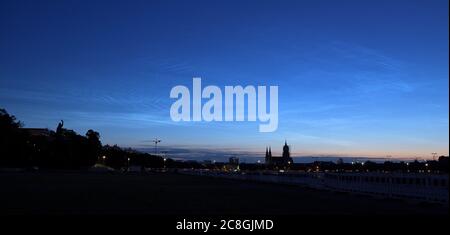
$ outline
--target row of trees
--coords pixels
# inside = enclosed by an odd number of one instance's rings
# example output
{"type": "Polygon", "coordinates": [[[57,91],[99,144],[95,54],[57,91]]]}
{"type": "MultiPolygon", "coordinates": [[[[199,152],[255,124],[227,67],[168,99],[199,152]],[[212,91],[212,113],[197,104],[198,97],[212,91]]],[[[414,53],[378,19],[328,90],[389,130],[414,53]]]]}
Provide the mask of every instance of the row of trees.
{"type": "Polygon", "coordinates": [[[37,166],[47,168],[78,168],[91,166],[95,164],[99,155],[102,150],[99,133],[89,129],[84,136],[78,134],[74,131],[63,128],[63,122],[59,123],[56,131],[50,131],[36,135],[33,134],[30,129],[23,129],[23,123],[17,120],[13,115],[9,115],[6,110],[0,108],[0,166],[13,167],[32,167],[37,166]]]}
{"type": "Polygon", "coordinates": [[[75,131],[64,128],[63,120],[59,123],[55,131],[48,130],[43,133],[35,134],[32,129],[23,128],[23,123],[17,120],[4,109],[0,109],[0,167],[33,167],[57,169],[77,169],[90,167],[99,162],[116,169],[124,168],[132,164],[137,164],[148,167],[163,167],[164,163],[163,158],[143,153],[136,152],[131,149],[123,149],[117,146],[102,146],[99,133],[93,130],[88,130],[85,135],[79,135],[75,131]]]}
{"type": "Polygon", "coordinates": [[[112,146],[106,145],[102,148],[102,152],[101,154],[102,158],[101,163],[106,165],[115,169],[127,168],[131,165],[144,167],[149,168],[162,168],[173,162],[172,158],[164,160],[164,158],[146,153],[139,152],[134,150],[130,148],[121,148],[116,145],[112,146]]]}

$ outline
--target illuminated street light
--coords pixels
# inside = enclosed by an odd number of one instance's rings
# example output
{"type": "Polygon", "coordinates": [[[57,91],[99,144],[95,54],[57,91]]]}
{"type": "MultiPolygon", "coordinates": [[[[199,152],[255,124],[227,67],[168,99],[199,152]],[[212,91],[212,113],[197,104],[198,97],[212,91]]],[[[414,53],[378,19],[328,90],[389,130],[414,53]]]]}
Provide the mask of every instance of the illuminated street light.
{"type": "Polygon", "coordinates": [[[106,155],[102,156],[103,162],[103,164],[105,164],[106,156],[104,156],[106,155]]]}

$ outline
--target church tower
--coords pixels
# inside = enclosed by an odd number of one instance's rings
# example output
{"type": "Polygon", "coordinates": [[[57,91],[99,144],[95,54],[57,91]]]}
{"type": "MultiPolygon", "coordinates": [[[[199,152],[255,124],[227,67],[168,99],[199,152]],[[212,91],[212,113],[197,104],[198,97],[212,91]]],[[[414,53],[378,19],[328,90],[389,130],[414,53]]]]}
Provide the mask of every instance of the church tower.
{"type": "Polygon", "coordinates": [[[282,157],[286,159],[290,159],[290,150],[288,144],[287,146],[287,142],[285,139],[285,145],[283,146],[283,150],[282,157]]]}
{"type": "Polygon", "coordinates": [[[292,164],[294,163],[293,160],[290,155],[290,148],[286,140],[283,149],[282,156],[272,156],[271,146],[266,146],[265,159],[265,164],[268,165],[276,167],[288,167],[292,164]]]}
{"type": "Polygon", "coordinates": [[[272,160],[271,147],[266,147],[265,162],[267,164],[271,164],[272,162],[272,160]]]}

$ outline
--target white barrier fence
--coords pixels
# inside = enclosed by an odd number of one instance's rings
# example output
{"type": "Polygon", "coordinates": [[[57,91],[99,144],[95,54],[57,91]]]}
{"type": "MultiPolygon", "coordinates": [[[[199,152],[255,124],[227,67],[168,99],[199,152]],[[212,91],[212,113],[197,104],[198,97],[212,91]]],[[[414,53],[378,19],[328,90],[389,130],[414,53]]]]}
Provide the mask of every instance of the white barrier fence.
{"type": "Polygon", "coordinates": [[[286,173],[264,172],[252,173],[233,173],[217,171],[199,170],[184,170],[179,173],[194,175],[199,175],[222,178],[263,182],[296,185],[319,189],[374,195],[391,198],[398,198],[411,199],[420,201],[435,202],[448,205],[449,199],[449,176],[447,175],[404,173],[324,173],[290,172],[286,173]]]}

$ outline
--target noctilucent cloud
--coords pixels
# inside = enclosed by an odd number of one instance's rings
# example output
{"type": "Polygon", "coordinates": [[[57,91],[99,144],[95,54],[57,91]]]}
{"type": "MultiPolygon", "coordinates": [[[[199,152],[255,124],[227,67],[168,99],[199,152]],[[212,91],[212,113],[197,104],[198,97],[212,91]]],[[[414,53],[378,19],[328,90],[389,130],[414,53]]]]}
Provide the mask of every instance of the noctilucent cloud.
{"type": "Polygon", "coordinates": [[[339,1],[330,0],[308,1],[52,1],[7,1],[0,2],[0,105],[30,127],[46,127],[54,129],[60,119],[64,119],[65,127],[83,134],[90,128],[100,131],[103,143],[134,147],[151,146],[150,139],[157,137],[163,140],[162,145],[172,147],[181,146],[263,152],[268,144],[280,149],[286,138],[291,146],[294,155],[326,155],[418,157],[430,157],[433,151],[447,156],[449,147],[449,103],[448,0],[416,1],[407,0],[339,1]],[[200,122],[176,123],[170,120],[170,107],[174,100],[169,97],[170,89],[177,85],[192,86],[192,77],[201,77],[203,85],[279,86],[279,124],[276,132],[260,133],[256,122],[200,122]]]}

